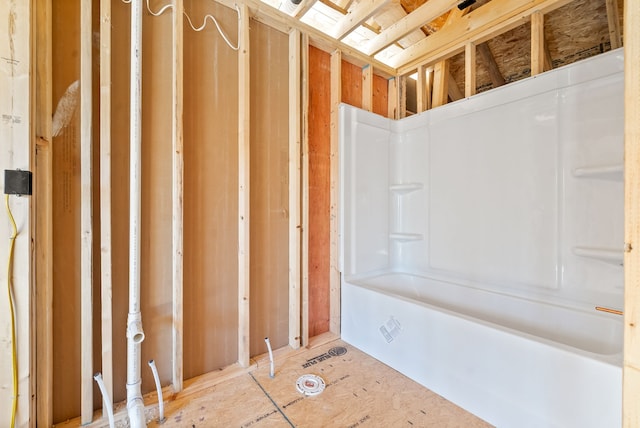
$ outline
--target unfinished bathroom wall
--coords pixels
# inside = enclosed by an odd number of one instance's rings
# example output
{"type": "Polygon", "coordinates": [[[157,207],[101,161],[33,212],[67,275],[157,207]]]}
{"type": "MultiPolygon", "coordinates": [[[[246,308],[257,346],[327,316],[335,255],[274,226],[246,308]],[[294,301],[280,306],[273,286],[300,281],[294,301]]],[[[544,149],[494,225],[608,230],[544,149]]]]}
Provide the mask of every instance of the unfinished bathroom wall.
{"type": "MultiPolygon", "coordinates": [[[[330,204],[331,156],[330,138],[331,134],[331,55],[312,46],[309,49],[309,121],[309,333],[311,337],[329,331],[330,297],[329,275],[330,269],[330,204]]],[[[363,107],[363,68],[341,59],[340,66],[341,93],[337,98],[342,102],[358,107],[363,107]]],[[[388,109],[388,80],[374,73],[371,105],[373,112],[386,117],[388,109]]]]}
{"type": "Polygon", "coordinates": [[[272,348],[276,349],[288,345],[289,301],[288,251],[289,245],[289,178],[288,174],[289,158],[288,88],[289,83],[288,60],[289,36],[256,21],[251,21],[251,154],[250,188],[251,200],[250,232],[251,236],[250,261],[250,354],[254,355],[267,352],[264,338],[269,336],[272,348]]]}
{"type": "Polygon", "coordinates": [[[309,166],[309,250],[309,286],[309,336],[312,337],[329,330],[329,231],[330,189],[329,185],[330,173],[330,55],[310,45],[309,50],[309,88],[309,110],[308,114],[309,166]]]}
{"type": "MultiPolygon", "coordinates": [[[[201,32],[194,32],[185,24],[184,43],[185,52],[184,71],[184,150],[185,154],[184,203],[184,375],[186,379],[224,367],[237,361],[238,295],[238,265],[237,254],[238,232],[238,147],[238,66],[237,53],[226,44],[213,25],[209,25],[201,32]]],[[[195,25],[200,25],[205,14],[214,14],[233,43],[237,43],[237,18],[236,11],[212,2],[187,1],[184,9],[192,17],[195,25]]]]}

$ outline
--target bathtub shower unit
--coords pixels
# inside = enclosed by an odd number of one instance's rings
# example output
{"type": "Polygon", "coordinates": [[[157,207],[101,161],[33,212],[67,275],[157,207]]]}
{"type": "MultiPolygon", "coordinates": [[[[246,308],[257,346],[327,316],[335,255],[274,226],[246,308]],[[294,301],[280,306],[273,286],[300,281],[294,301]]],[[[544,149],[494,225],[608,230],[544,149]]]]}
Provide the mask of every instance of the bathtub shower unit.
{"type": "Polygon", "coordinates": [[[396,122],[346,105],[341,106],[340,266],[342,274],[342,335],[343,339],[489,422],[501,427],[612,427],[621,425],[623,317],[598,311],[595,307],[623,308],[623,53],[617,50],[396,122]]]}

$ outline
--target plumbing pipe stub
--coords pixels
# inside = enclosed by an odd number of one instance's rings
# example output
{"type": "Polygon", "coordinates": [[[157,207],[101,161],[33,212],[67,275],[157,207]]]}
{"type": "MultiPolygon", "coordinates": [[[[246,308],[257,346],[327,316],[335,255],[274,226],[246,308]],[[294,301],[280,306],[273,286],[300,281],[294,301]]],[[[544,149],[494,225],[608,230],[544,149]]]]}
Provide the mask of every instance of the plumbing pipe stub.
{"type": "Polygon", "coordinates": [[[325,388],[325,383],[323,379],[319,376],[310,374],[306,374],[299,377],[296,382],[296,387],[299,392],[307,396],[314,396],[319,394],[323,392],[325,388]]]}

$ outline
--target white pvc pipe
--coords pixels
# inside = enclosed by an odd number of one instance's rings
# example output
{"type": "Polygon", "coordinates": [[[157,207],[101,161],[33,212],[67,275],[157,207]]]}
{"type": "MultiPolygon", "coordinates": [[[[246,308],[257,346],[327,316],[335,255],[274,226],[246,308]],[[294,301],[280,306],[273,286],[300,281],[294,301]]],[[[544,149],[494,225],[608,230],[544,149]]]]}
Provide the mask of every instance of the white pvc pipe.
{"type": "Polygon", "coordinates": [[[99,388],[102,395],[104,406],[104,410],[107,414],[110,428],[114,428],[114,422],[113,407],[112,402],[107,390],[101,374],[99,371],[98,373],[94,374],[94,379],[97,383],[99,388]]]}
{"type": "Polygon", "coordinates": [[[273,378],[275,377],[274,360],[271,346],[270,341],[268,337],[265,337],[265,342],[267,346],[269,356],[270,364],[270,377],[273,378]]]}
{"type": "Polygon", "coordinates": [[[146,427],[144,411],[144,404],[141,391],[141,343],[144,338],[140,308],[140,247],[141,237],[140,233],[141,213],[141,115],[142,85],[141,79],[142,59],[142,0],[132,0],[131,23],[130,102],[130,220],[129,261],[129,310],[127,322],[127,407],[131,428],[137,428],[146,427]]]}
{"type": "Polygon", "coordinates": [[[158,422],[161,424],[165,422],[164,411],[164,405],[163,398],[162,389],[158,372],[154,361],[153,359],[148,361],[148,364],[151,368],[154,378],[157,391],[159,407],[159,411],[158,422]]]}

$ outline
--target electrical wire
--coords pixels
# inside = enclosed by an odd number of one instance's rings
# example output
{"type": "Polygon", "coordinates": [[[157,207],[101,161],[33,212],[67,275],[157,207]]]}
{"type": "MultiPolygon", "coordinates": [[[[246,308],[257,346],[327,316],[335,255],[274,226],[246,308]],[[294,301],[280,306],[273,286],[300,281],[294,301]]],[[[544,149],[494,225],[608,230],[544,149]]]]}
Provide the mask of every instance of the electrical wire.
{"type": "MultiPolygon", "coordinates": [[[[189,15],[185,11],[183,13],[193,31],[199,32],[205,29],[207,24],[207,20],[210,19],[215,25],[219,33],[230,48],[235,51],[239,51],[241,25],[238,25],[238,42],[237,46],[234,46],[225,33],[214,16],[210,14],[205,15],[202,25],[198,27],[195,27],[189,15]]],[[[173,9],[173,4],[171,3],[164,6],[157,12],[152,11],[150,7],[149,0],[146,0],[146,6],[149,13],[154,16],[157,17],[163,14],[167,9],[173,9]]],[[[241,13],[237,4],[234,6],[238,16],[238,21],[240,21],[241,13]]],[[[126,3],[130,3],[130,1],[122,0],[126,3]]]]}
{"type": "Polygon", "coordinates": [[[12,290],[12,267],[14,247],[15,241],[18,235],[17,227],[9,205],[9,194],[5,195],[6,210],[11,223],[13,232],[10,238],[10,242],[7,269],[7,284],[8,298],[10,309],[12,336],[12,363],[13,385],[13,397],[11,419],[10,427],[14,428],[17,411],[18,387],[17,357],[16,334],[16,327],[14,305],[12,290]]]}

